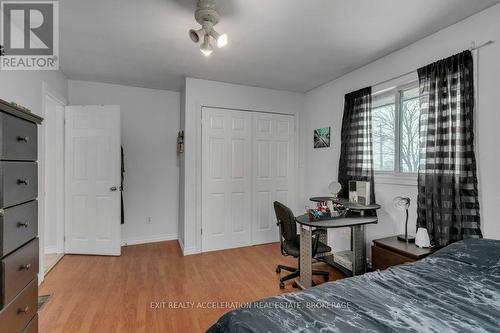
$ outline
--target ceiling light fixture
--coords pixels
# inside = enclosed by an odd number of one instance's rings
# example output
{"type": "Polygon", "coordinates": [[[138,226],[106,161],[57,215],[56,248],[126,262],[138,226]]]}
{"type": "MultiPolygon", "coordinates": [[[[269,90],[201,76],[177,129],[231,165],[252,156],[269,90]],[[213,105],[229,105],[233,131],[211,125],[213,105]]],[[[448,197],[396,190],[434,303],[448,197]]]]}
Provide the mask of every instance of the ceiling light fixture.
{"type": "Polygon", "coordinates": [[[204,40],[200,48],[201,52],[206,56],[210,56],[211,55],[213,51],[213,47],[209,37],[210,36],[206,35],[204,36],[204,40]]]}
{"type": "Polygon", "coordinates": [[[194,43],[198,43],[203,39],[200,49],[205,56],[209,56],[213,53],[212,37],[215,41],[218,48],[222,48],[228,44],[228,38],[227,34],[220,34],[213,28],[220,21],[220,16],[216,10],[214,0],[198,0],[195,16],[196,21],[203,27],[197,30],[193,29],[189,30],[189,36],[194,43]]]}

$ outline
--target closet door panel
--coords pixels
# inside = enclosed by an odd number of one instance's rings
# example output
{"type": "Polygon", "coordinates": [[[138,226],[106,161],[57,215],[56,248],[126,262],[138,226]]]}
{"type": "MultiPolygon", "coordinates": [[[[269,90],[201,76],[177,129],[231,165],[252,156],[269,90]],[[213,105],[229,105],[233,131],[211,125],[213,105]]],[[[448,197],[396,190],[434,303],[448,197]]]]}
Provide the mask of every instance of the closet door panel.
{"type": "Polygon", "coordinates": [[[251,233],[251,225],[250,221],[251,211],[251,115],[247,112],[213,108],[203,108],[202,119],[202,251],[218,250],[250,245],[251,233]]]}
{"type": "Polygon", "coordinates": [[[252,244],[261,244],[279,241],[273,204],[274,200],[293,207],[292,193],[293,183],[293,131],[294,125],[292,116],[260,113],[253,113],[253,160],[254,174],[253,178],[254,196],[254,215],[252,233],[252,244]]]}

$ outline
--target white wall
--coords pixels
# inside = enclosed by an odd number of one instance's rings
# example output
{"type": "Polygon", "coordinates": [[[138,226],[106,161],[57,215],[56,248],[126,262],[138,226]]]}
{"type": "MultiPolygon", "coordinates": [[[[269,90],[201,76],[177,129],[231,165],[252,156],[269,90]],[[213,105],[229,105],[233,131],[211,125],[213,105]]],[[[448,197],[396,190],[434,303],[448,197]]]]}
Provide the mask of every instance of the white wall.
{"type": "Polygon", "coordinates": [[[121,123],[122,143],[125,154],[125,176],[124,191],[125,223],[122,227],[122,242],[130,245],[155,241],[177,239],[178,227],[179,179],[178,159],[176,151],[176,139],[180,124],[180,94],[176,92],[139,88],[117,85],[69,80],[68,84],[69,104],[74,105],[120,105],[121,111],[121,123]],[[152,223],[147,223],[148,217],[152,217],[152,223]]]}
{"type": "Polygon", "coordinates": [[[67,81],[65,76],[59,71],[0,71],[0,98],[9,102],[15,102],[28,108],[34,113],[43,117],[42,90],[42,82],[46,82],[60,97],[67,98],[67,81]]]}
{"type": "MultiPolygon", "coordinates": [[[[337,179],[340,139],[344,97],[346,93],[368,86],[373,86],[380,82],[403,74],[438,60],[452,55],[470,47],[471,40],[479,44],[491,39],[497,41],[493,45],[480,49],[479,54],[478,108],[476,112],[476,147],[479,171],[479,179],[482,229],[485,237],[500,239],[500,224],[498,220],[496,205],[500,200],[500,178],[497,171],[500,160],[498,150],[500,114],[498,104],[500,69],[500,4],[484,11],[400,50],[307,93],[305,107],[307,117],[303,124],[303,135],[306,139],[305,160],[305,197],[328,193],[327,186],[330,180],[337,179]],[[332,147],[328,149],[312,149],[312,138],[313,128],[332,126],[332,147]]],[[[415,212],[416,186],[376,184],[377,201],[383,205],[379,224],[367,227],[367,244],[374,238],[392,235],[403,232],[402,214],[393,207],[392,200],[397,195],[408,195],[414,199],[410,223],[414,226],[416,216],[415,212]]],[[[348,247],[349,232],[337,231],[331,239],[336,250],[348,247]]]]}
{"type": "MultiPolygon", "coordinates": [[[[184,254],[198,253],[201,248],[201,239],[200,235],[201,225],[200,207],[201,197],[201,106],[206,106],[245,110],[291,114],[295,115],[297,128],[300,128],[301,116],[303,109],[304,95],[302,94],[231,84],[197,79],[187,78],[185,86],[185,97],[182,102],[183,119],[185,134],[185,153],[183,157],[181,175],[183,175],[181,188],[183,195],[180,199],[180,206],[184,208],[179,224],[184,230],[183,238],[179,238],[184,254]]],[[[297,166],[297,174],[303,175],[302,164],[298,162],[303,156],[303,150],[300,143],[302,141],[297,130],[296,146],[297,166]]],[[[297,203],[303,201],[303,186],[301,177],[299,176],[295,187],[297,191],[297,203]]]]}

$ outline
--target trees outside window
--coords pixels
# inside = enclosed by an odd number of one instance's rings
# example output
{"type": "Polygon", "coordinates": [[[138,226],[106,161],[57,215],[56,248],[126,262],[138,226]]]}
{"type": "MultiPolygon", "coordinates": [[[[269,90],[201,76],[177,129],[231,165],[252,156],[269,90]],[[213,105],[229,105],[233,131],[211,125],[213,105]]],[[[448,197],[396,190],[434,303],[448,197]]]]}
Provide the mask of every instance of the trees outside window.
{"type": "Polygon", "coordinates": [[[418,171],[419,157],[419,122],[420,112],[418,86],[413,85],[402,89],[396,89],[374,96],[372,107],[372,131],[373,145],[374,167],[375,171],[403,173],[415,173],[418,171]]]}

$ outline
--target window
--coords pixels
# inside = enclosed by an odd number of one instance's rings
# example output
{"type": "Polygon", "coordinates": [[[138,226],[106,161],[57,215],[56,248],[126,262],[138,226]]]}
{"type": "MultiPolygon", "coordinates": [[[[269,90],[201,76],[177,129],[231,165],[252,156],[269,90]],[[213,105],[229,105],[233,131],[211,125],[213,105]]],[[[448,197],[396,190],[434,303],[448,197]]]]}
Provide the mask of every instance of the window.
{"type": "Polygon", "coordinates": [[[398,88],[374,96],[372,104],[372,127],[374,170],[384,172],[409,173],[415,173],[418,171],[419,155],[419,120],[420,114],[418,85],[414,84],[403,88],[398,88]]]}

